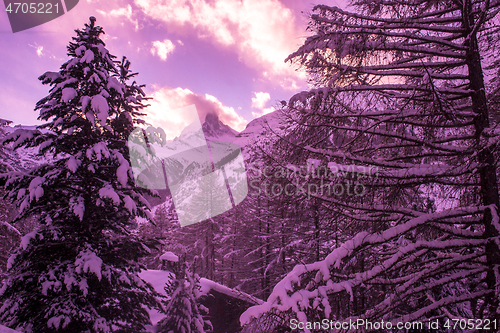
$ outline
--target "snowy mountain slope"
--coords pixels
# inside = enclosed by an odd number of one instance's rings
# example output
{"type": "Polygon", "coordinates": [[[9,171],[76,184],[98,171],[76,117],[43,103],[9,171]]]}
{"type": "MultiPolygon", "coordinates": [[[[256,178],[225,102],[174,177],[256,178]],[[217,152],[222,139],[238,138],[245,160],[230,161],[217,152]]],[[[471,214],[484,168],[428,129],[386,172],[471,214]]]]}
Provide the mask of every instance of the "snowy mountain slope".
{"type": "Polygon", "coordinates": [[[281,112],[277,111],[251,121],[243,132],[238,133],[222,122],[213,114],[208,114],[202,124],[195,122],[184,128],[180,135],[172,140],[166,141],[161,129],[149,128],[138,134],[141,139],[129,144],[132,156],[138,156],[131,159],[136,182],[142,186],[159,191],[163,201],[168,197],[172,197],[179,222],[183,226],[214,217],[236,206],[248,196],[248,184],[247,173],[250,163],[258,163],[263,149],[268,150],[282,134],[287,125],[287,120],[281,112]],[[134,160],[147,162],[134,165],[134,160]]]}
{"type": "MultiPolygon", "coordinates": [[[[174,277],[173,273],[163,270],[144,270],[139,274],[140,278],[149,283],[154,287],[155,291],[164,296],[167,297],[165,290],[166,283],[171,281],[174,277]]],[[[155,309],[148,309],[153,326],[157,324],[165,315],[159,312],[155,309]]],[[[159,299],[160,303],[163,300],[159,299]]]]}
{"type": "MultiPolygon", "coordinates": [[[[226,155],[227,145],[222,144],[234,141],[236,137],[237,132],[221,122],[216,115],[208,114],[200,129],[198,124],[194,123],[184,128],[180,135],[173,140],[165,141],[155,141],[148,139],[148,146],[132,147],[133,155],[137,152],[138,156],[146,156],[146,151],[150,154],[144,159],[148,161],[147,166],[149,170],[144,170],[148,175],[148,179],[153,174],[162,174],[163,168],[170,184],[177,184],[187,179],[212,172],[212,158],[215,165],[226,155]]],[[[155,180],[154,185],[162,186],[162,181],[156,182],[155,180]]]]}
{"type": "MultiPolygon", "coordinates": [[[[149,148],[157,159],[152,164],[158,165],[151,172],[158,173],[159,164],[163,163],[166,175],[170,184],[176,184],[188,178],[193,174],[205,174],[211,171],[211,159],[220,156],[224,156],[225,145],[219,144],[223,142],[232,142],[236,139],[237,132],[221,122],[217,116],[213,114],[208,114],[204,122],[200,128],[196,122],[185,127],[179,136],[172,140],[161,142],[155,142],[151,143],[149,148]]],[[[214,159],[214,163],[220,162],[214,159]]]]}
{"type": "Polygon", "coordinates": [[[248,123],[245,129],[236,136],[233,142],[242,148],[246,160],[250,153],[258,146],[263,148],[268,146],[284,133],[284,129],[289,125],[289,120],[278,110],[273,112],[272,112],[255,119],[248,123]]]}
{"type": "Polygon", "coordinates": [[[199,139],[202,133],[208,142],[231,142],[237,145],[243,149],[247,148],[249,151],[255,144],[265,144],[275,139],[284,132],[285,127],[290,125],[288,119],[278,110],[254,119],[248,123],[245,129],[239,133],[219,120],[217,115],[209,114],[206,116],[205,121],[202,125],[202,131],[196,131],[189,125],[182,131],[179,137],[173,140],[178,142],[187,143],[193,141],[193,136],[199,139]]]}

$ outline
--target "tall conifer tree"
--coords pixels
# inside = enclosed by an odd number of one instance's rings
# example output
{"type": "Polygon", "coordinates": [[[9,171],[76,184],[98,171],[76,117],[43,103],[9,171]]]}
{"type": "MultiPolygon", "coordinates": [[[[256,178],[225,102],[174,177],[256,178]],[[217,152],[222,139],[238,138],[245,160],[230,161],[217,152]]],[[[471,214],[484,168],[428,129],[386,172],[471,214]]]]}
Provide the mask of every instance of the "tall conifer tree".
{"type": "Polygon", "coordinates": [[[141,268],[137,260],[149,251],[142,241],[128,231],[135,216],[151,217],[148,204],[143,195],[143,190],[136,188],[128,159],[127,138],[134,125],[141,122],[139,118],[146,98],[141,86],[127,81],[136,74],[129,71],[130,63],[124,58],[120,63],[109,53],[100,37],[104,32],[91,16],[90,23],[77,33],[68,47],[69,60],[61,66],[59,72],[47,72],[38,79],[51,86],[49,95],[39,101],[34,109],[40,112],[39,119],[47,122],[33,131],[19,129],[9,136],[5,142],[13,142],[15,147],[39,147],[41,154],[51,154],[53,162],[36,167],[27,173],[10,173],[6,183],[8,196],[18,204],[21,212],[19,217],[38,216],[43,226],[24,237],[17,252],[9,261],[9,277],[0,291],[0,321],[12,328],[22,328],[26,332],[141,332],[150,321],[146,307],[157,306],[153,289],[137,276],[141,268]]]}

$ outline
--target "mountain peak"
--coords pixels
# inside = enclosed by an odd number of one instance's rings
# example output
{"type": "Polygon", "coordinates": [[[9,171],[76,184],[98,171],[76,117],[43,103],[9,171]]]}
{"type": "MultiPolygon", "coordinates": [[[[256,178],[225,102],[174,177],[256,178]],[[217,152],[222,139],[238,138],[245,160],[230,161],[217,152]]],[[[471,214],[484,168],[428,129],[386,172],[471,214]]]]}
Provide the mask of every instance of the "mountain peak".
{"type": "Polygon", "coordinates": [[[208,113],[205,118],[205,120],[202,125],[203,133],[207,139],[223,139],[234,138],[237,132],[227,125],[221,122],[217,114],[213,113],[208,113]]]}
{"type": "Polygon", "coordinates": [[[205,123],[217,123],[219,122],[219,118],[217,114],[213,113],[208,113],[205,117],[205,123]]]}
{"type": "MultiPolygon", "coordinates": [[[[202,130],[205,138],[209,141],[232,141],[238,133],[238,132],[232,129],[232,128],[220,121],[218,115],[214,113],[207,113],[204,121],[202,125],[202,130]]],[[[180,138],[187,139],[193,135],[197,135],[201,134],[198,126],[196,122],[187,126],[181,133],[180,138]]]]}

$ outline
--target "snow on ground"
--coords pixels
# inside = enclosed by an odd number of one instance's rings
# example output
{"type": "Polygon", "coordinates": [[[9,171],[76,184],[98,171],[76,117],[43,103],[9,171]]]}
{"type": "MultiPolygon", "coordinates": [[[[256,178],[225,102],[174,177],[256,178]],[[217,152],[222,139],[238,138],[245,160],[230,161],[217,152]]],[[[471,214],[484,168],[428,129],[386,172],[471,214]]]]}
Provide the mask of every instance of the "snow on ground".
{"type": "Polygon", "coordinates": [[[261,305],[265,302],[257,298],[238,290],[230,288],[210,280],[201,277],[200,282],[201,289],[200,291],[200,295],[206,295],[212,290],[216,291],[220,293],[228,295],[238,299],[244,300],[252,304],[261,305]]]}
{"type": "Polygon", "coordinates": [[[165,296],[166,296],[164,289],[165,283],[171,280],[173,276],[173,273],[163,270],[154,270],[148,269],[150,270],[145,270],[139,273],[140,278],[149,283],[153,286],[156,291],[165,296]]]}
{"type": "MultiPolygon", "coordinates": [[[[168,271],[160,270],[145,270],[139,273],[139,277],[145,281],[151,284],[157,292],[165,296],[167,296],[164,289],[166,283],[172,279],[172,273],[168,271]]],[[[159,321],[165,317],[165,315],[155,310],[151,309],[149,312],[151,320],[153,325],[156,325],[159,321]]]]}
{"type": "Polygon", "coordinates": [[[0,325],[0,333],[16,333],[18,332],[2,325],[0,325]]]}
{"type": "Polygon", "coordinates": [[[173,262],[178,262],[179,259],[178,256],[173,253],[173,252],[168,251],[161,255],[160,260],[165,260],[173,262]]]}

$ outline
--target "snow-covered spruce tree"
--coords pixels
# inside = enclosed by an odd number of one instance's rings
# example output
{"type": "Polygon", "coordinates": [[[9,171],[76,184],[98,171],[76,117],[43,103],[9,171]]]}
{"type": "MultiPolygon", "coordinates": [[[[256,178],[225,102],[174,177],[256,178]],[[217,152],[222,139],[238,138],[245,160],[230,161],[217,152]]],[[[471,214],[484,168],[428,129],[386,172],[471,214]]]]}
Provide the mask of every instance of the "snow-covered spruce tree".
{"type": "Polygon", "coordinates": [[[487,97],[493,92],[484,82],[487,54],[498,54],[498,44],[491,41],[499,32],[495,17],[500,12],[500,1],[451,0],[447,1],[422,0],[414,1],[358,0],[351,3],[357,12],[348,12],[336,7],[321,5],[314,7],[309,28],[314,34],[287,60],[299,62],[309,72],[314,89],[296,95],[288,102],[287,111],[297,124],[291,130],[288,143],[307,157],[328,161],[333,169],[349,166],[351,181],[362,183],[374,168],[378,177],[367,180],[367,195],[344,200],[332,196],[318,195],[325,208],[334,210],[350,221],[350,231],[359,232],[330,253],[324,260],[297,266],[277,285],[265,304],[247,311],[241,318],[244,323],[265,313],[271,315],[277,311],[302,321],[363,319],[373,322],[385,321],[391,323],[421,320],[440,319],[440,327],[454,319],[480,318],[499,321],[500,274],[497,267],[500,260],[499,239],[497,163],[498,157],[498,130],[491,125],[487,97]]]}
{"type": "Polygon", "coordinates": [[[171,197],[167,197],[167,201],[164,203],[156,207],[154,214],[154,224],[150,223],[144,223],[140,225],[138,232],[139,237],[145,241],[147,245],[151,242],[151,253],[140,261],[149,269],[161,269],[161,262],[160,257],[167,249],[172,251],[177,252],[178,239],[176,239],[176,232],[180,227],[173,210],[173,205],[171,197]]]}
{"type": "Polygon", "coordinates": [[[19,217],[38,216],[42,224],[41,228],[23,237],[20,248],[9,261],[8,279],[0,291],[0,322],[12,328],[21,328],[25,332],[142,332],[150,321],[147,307],[158,307],[153,288],[138,277],[138,272],[142,269],[137,260],[148,252],[148,248],[127,229],[136,215],[152,218],[142,190],[135,187],[128,159],[127,138],[134,125],[141,122],[139,118],[145,97],[140,85],[126,83],[135,73],[130,73],[128,61],[116,62],[100,38],[104,30],[95,24],[95,18],[81,30],[76,30],[77,35],[68,46],[69,61],[62,65],[59,72],[47,72],[38,79],[51,86],[50,94],[37,103],[36,108],[40,113],[39,119],[47,122],[34,131],[16,130],[5,142],[14,142],[14,146],[39,147],[41,154],[52,154],[53,162],[35,168],[28,172],[11,172],[6,183],[8,196],[18,204],[21,212],[19,217]]]}
{"type": "Polygon", "coordinates": [[[198,275],[191,273],[184,262],[181,267],[176,273],[176,277],[164,287],[168,294],[172,295],[165,308],[166,317],[158,323],[158,333],[202,333],[212,330],[211,323],[202,317],[208,313],[208,309],[199,303],[199,297],[200,287],[198,275]]]}

